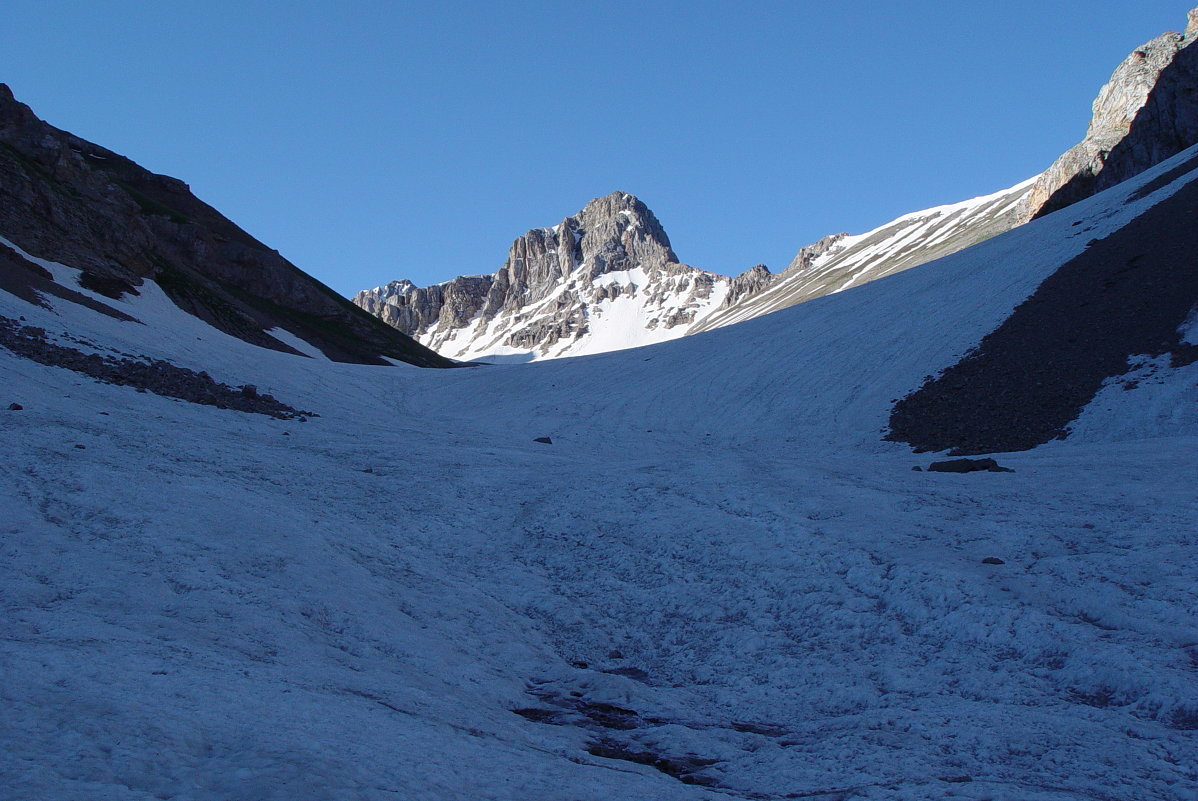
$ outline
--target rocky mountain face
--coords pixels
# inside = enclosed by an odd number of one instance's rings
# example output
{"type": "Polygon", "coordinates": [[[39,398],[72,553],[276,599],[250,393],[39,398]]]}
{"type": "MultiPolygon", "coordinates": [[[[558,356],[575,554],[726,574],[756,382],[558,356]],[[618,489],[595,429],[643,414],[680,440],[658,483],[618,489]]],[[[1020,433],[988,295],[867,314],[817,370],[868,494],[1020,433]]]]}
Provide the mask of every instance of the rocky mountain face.
{"type": "Polygon", "coordinates": [[[423,289],[403,280],[357,294],[353,302],[453,359],[550,358],[649,344],[736,323],[849,288],[946,256],[1131,178],[1198,142],[1198,47],[1198,9],[1194,9],[1184,33],[1165,33],[1133,51],[1118,67],[1096,97],[1087,136],[1037,177],[988,196],[908,214],[861,235],[833,234],[801,249],[787,268],[776,275],[760,264],[733,279],[679,264],[657,219],[634,197],[619,192],[591,202],[583,211],[551,229],[535,229],[514,242],[506,265],[493,276],[464,277],[423,289]]]}
{"type": "Polygon", "coordinates": [[[542,359],[606,351],[668,340],[748,319],[873,280],[959,250],[1014,226],[1030,181],[994,195],[910,214],[861,235],[833,234],[799,250],[788,268],[776,275],[761,263],[733,278],[679,264],[658,221],[644,204],[629,194],[617,193],[591,201],[579,214],[554,227],[534,229],[513,243],[507,262],[496,275],[462,277],[422,289],[405,280],[357,293],[353,302],[446,356],[464,360],[542,359]]]}
{"type": "MultiPolygon", "coordinates": [[[[30,256],[82,269],[82,287],[113,297],[136,292],[145,280],[154,280],[178,306],[221,330],[253,344],[299,354],[286,339],[297,336],[332,360],[376,364],[392,359],[424,366],[447,366],[451,363],[346,301],[195,197],[184,182],[145,170],[127,158],[43,122],[0,83],[0,236],[30,256]]],[[[8,246],[0,263],[0,282],[13,293],[29,293],[33,285],[48,285],[43,268],[8,246]]]]}
{"type": "Polygon", "coordinates": [[[1093,103],[1093,116],[1085,138],[1057,159],[1037,181],[1028,196],[1021,216],[1026,219],[1045,215],[1134,176],[1191,146],[1198,138],[1198,49],[1191,46],[1198,37],[1198,8],[1190,11],[1185,33],[1167,32],[1136,49],[1118,66],[1093,103]]]}
{"type": "Polygon", "coordinates": [[[581,211],[550,228],[535,228],[514,241],[502,269],[492,275],[459,277],[442,284],[421,288],[405,280],[357,293],[353,302],[441,353],[456,359],[533,359],[585,354],[681,337],[729,298],[754,292],[768,280],[769,272],[760,264],[734,280],[680,263],[658,219],[639,199],[627,193],[616,192],[589,202],[581,211]]]}

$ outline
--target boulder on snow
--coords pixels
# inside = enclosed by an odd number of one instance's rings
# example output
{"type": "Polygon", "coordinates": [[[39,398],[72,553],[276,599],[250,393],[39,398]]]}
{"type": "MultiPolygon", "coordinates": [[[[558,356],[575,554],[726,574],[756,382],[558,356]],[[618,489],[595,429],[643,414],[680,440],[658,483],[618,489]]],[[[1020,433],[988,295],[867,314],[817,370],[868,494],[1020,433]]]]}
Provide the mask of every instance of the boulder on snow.
{"type": "Polygon", "coordinates": [[[982,562],[983,564],[992,565],[1001,565],[1005,564],[1005,561],[997,557],[990,556],[983,559],[982,562]]]}
{"type": "Polygon", "coordinates": [[[964,473],[981,471],[998,472],[1015,472],[1011,469],[999,466],[993,458],[981,458],[977,459],[963,458],[933,462],[929,466],[927,471],[939,472],[964,473]]]}
{"type": "Polygon", "coordinates": [[[545,444],[552,444],[551,438],[547,436],[543,437],[537,437],[532,441],[545,444]]]}
{"type": "Polygon", "coordinates": [[[14,411],[23,410],[24,407],[20,404],[13,402],[7,407],[9,411],[14,411]]]}

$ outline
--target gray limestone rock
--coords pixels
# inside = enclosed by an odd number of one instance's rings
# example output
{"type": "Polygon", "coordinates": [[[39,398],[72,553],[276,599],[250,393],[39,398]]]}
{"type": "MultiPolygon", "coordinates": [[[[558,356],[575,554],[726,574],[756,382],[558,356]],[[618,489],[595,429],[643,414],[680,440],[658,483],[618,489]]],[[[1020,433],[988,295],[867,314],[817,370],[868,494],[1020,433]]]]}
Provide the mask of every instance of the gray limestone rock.
{"type": "Polygon", "coordinates": [[[359,291],[353,299],[354,303],[400,331],[412,335],[437,328],[441,330],[465,326],[479,311],[485,303],[494,280],[492,276],[463,276],[444,283],[422,288],[407,280],[395,281],[377,289],[359,291]]]}
{"type": "Polygon", "coordinates": [[[1118,66],[1093,103],[1093,117],[1084,139],[1056,160],[1031,188],[1020,218],[1031,219],[1065,207],[1136,175],[1198,142],[1198,49],[1191,46],[1198,34],[1198,9],[1190,10],[1186,33],[1167,32],[1136,49],[1118,66]]]}
{"type": "Polygon", "coordinates": [[[727,308],[735,305],[746,297],[756,294],[767,287],[774,281],[775,277],[764,264],[758,264],[735,277],[732,281],[728,292],[723,303],[723,307],[727,308]]]}
{"type": "Polygon", "coordinates": [[[799,250],[787,269],[791,271],[802,271],[810,268],[818,258],[828,253],[838,246],[848,235],[847,233],[837,233],[823,237],[813,244],[804,247],[799,250]]]}
{"type": "Polygon", "coordinates": [[[588,202],[581,211],[550,228],[534,228],[514,241],[504,264],[494,275],[457,278],[433,287],[419,288],[405,280],[356,294],[355,304],[435,348],[453,348],[451,355],[465,356],[486,350],[486,346],[525,349],[540,353],[580,339],[591,331],[589,322],[598,305],[643,294],[646,304],[662,307],[662,313],[646,322],[646,329],[687,325],[694,320],[697,308],[711,297],[717,282],[730,279],[680,264],[658,219],[639,199],[629,193],[615,192],[588,202]],[[643,278],[629,278],[627,271],[643,272],[643,278]]]}

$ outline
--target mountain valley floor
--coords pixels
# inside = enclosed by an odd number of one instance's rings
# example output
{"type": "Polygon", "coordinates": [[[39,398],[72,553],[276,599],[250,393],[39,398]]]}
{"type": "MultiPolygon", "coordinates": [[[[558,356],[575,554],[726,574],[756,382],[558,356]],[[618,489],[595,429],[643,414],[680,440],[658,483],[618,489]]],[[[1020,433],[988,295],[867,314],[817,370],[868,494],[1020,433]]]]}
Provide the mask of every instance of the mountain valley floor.
{"type": "MultiPolygon", "coordinates": [[[[1128,195],[1172,166],[1169,162],[1139,180],[929,265],[743,324],[651,348],[543,363],[444,371],[337,364],[252,347],[176,310],[152,283],[114,304],[140,324],[65,303],[43,306],[0,294],[0,314],[102,353],[165,359],[234,387],[248,384],[318,418],[280,420],[144,393],[0,351],[0,588],[0,784],[9,798],[88,799],[687,799],[1198,799],[1198,462],[1198,365],[1138,364],[1133,381],[1106,385],[1063,441],[996,458],[1013,473],[942,474],[911,470],[931,461],[881,437],[892,402],[974,345],[1060,264],[1196,176],[1191,172],[1137,200],[1128,195]]],[[[49,265],[58,282],[72,282],[70,267],[49,265]]]]}

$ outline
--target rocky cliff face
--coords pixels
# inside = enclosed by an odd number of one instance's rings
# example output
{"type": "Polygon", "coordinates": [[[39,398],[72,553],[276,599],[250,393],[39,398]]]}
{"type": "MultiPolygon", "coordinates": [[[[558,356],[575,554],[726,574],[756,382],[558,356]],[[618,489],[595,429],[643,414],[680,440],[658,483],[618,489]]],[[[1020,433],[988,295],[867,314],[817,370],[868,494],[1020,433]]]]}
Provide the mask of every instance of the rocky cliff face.
{"type": "Polygon", "coordinates": [[[1085,138],[1059,158],[1038,180],[1029,194],[1021,218],[1028,219],[1055,211],[1129,178],[1170,157],[1198,141],[1198,48],[1190,47],[1198,36],[1198,8],[1189,12],[1189,23],[1184,33],[1164,33],[1132,52],[1116,69],[1093,103],[1093,116],[1085,138]]]}
{"type": "Polygon", "coordinates": [[[467,324],[485,303],[494,280],[493,276],[463,276],[441,284],[421,288],[406,280],[392,282],[378,289],[358,292],[354,300],[359,306],[395,328],[405,332],[425,331],[435,327],[445,330],[459,328],[467,324]]]}
{"type": "MultiPolygon", "coordinates": [[[[427,366],[445,366],[449,362],[344,300],[195,197],[181,180],[151,173],[120,155],[46,124],[0,83],[0,235],[30,254],[81,269],[83,286],[113,296],[134,292],[147,279],[157,282],[177,305],[225,332],[262,347],[298,352],[266,332],[280,328],[306,341],[334,360],[386,365],[385,357],[427,366]]],[[[28,268],[12,268],[4,277],[11,287],[36,279],[28,268]]]]}
{"type": "Polygon", "coordinates": [[[504,266],[493,275],[462,277],[422,289],[405,280],[357,293],[353,302],[447,356],[458,359],[533,359],[583,354],[676,338],[720,306],[730,294],[752,292],[768,280],[769,272],[760,265],[736,280],[680,264],[660,223],[644,203],[628,193],[616,192],[589,202],[581,211],[550,228],[534,228],[513,242],[504,266]]]}

